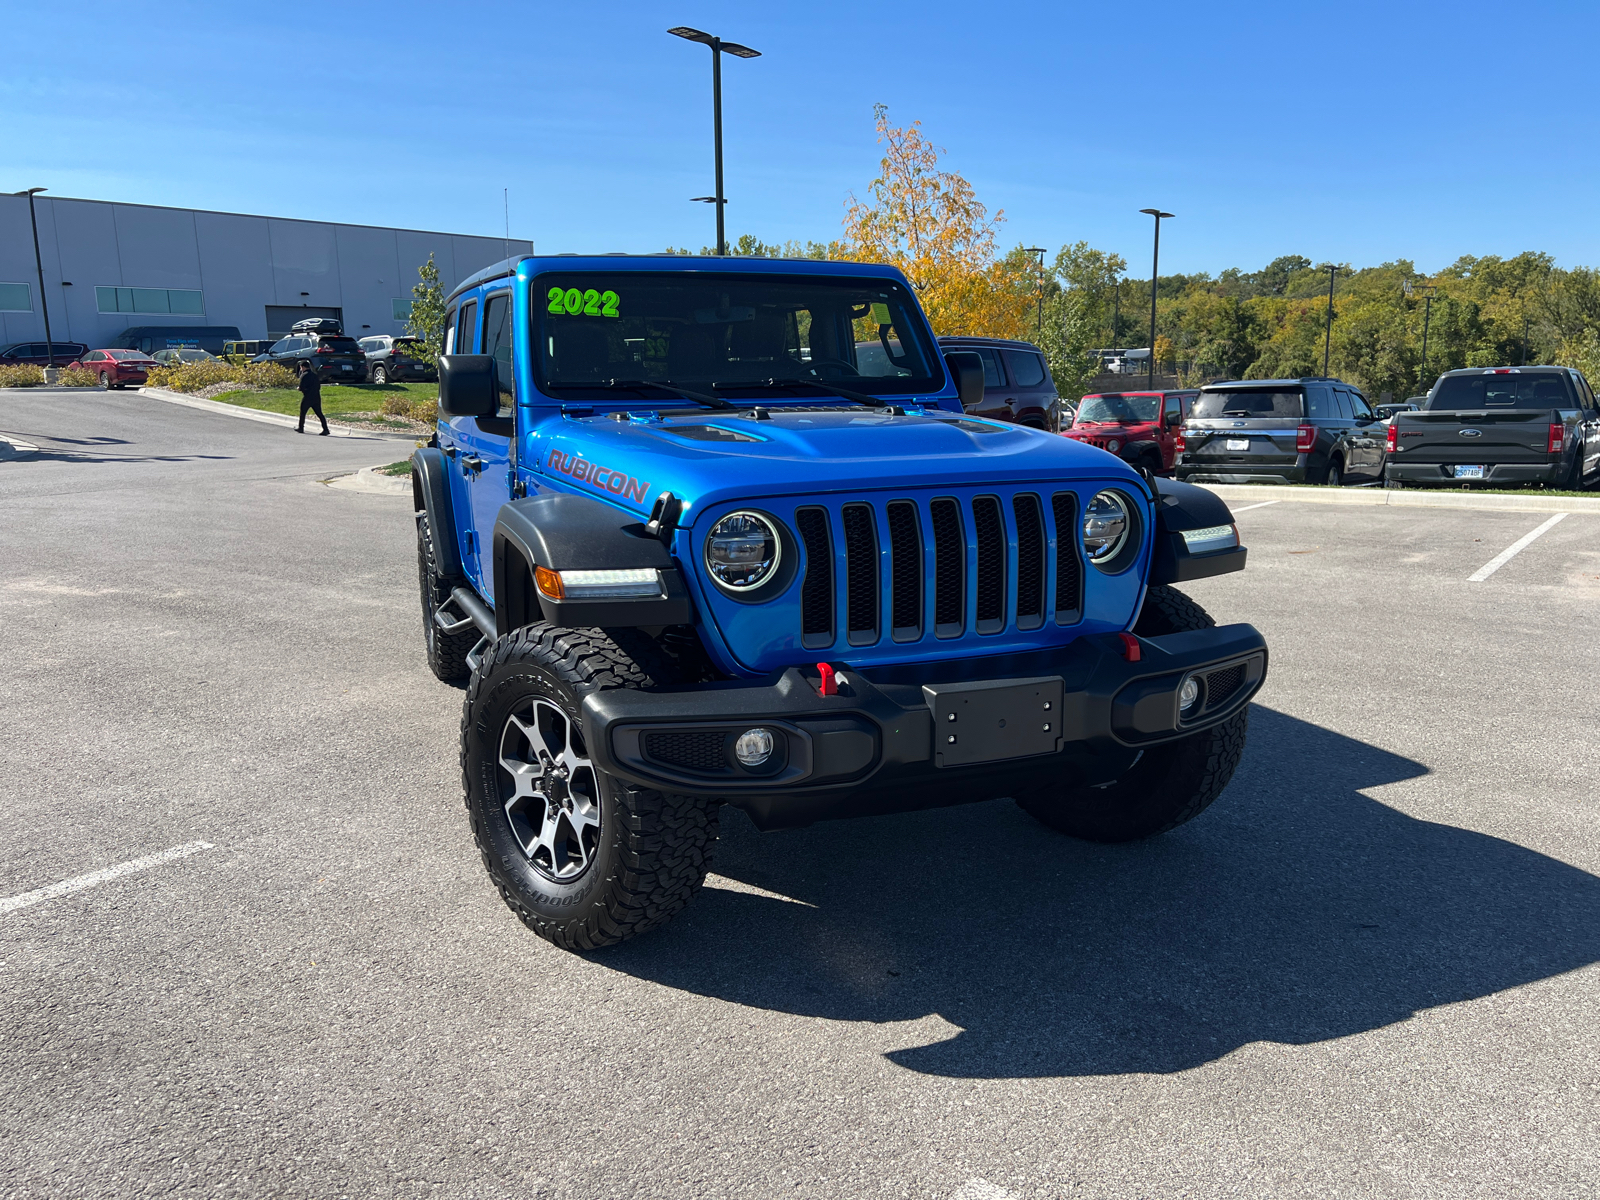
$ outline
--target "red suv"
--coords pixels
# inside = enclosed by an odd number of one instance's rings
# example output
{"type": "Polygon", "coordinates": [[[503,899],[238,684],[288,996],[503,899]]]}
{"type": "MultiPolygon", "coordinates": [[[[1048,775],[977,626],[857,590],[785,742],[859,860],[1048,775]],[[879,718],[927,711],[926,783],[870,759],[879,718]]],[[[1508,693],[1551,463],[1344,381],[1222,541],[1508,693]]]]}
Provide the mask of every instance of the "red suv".
{"type": "Polygon", "coordinates": [[[142,351],[127,349],[101,349],[87,352],[77,362],[72,364],[73,369],[90,371],[98,375],[100,384],[110,389],[143,385],[147,380],[149,371],[160,364],[142,351]]]}
{"type": "Polygon", "coordinates": [[[1133,464],[1159,474],[1169,474],[1173,468],[1183,421],[1198,390],[1161,392],[1128,392],[1087,395],[1082,398],[1072,425],[1062,432],[1063,436],[1097,446],[1133,464]]]}

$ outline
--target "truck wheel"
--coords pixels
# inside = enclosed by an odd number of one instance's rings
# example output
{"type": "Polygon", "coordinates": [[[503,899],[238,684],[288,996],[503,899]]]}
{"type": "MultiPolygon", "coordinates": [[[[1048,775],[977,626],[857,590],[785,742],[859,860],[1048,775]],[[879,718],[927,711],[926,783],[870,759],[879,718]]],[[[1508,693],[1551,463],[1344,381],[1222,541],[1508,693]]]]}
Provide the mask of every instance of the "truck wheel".
{"type": "Polygon", "coordinates": [[[467,656],[481,636],[475,626],[459,633],[448,634],[440,630],[434,618],[435,613],[449,598],[454,583],[442,576],[438,568],[429,518],[423,515],[417,518],[418,562],[419,584],[427,661],[430,668],[440,681],[453,682],[464,680],[470,673],[467,656]]]}
{"type": "MultiPolygon", "coordinates": [[[[1100,787],[1048,787],[1016,798],[1019,806],[1051,829],[1085,840],[1109,843],[1137,840],[1166,832],[1194,818],[1222,793],[1238,765],[1246,741],[1247,713],[1243,711],[1222,724],[1200,733],[1147,749],[1128,772],[1112,784],[1100,787]]],[[[1216,624],[1203,608],[1173,587],[1150,586],[1135,632],[1146,637],[1209,628],[1216,624]]]]}
{"type": "Polygon", "coordinates": [[[1344,480],[1343,463],[1341,459],[1331,458],[1322,481],[1326,485],[1332,487],[1339,487],[1343,485],[1344,480]]]}
{"type": "Polygon", "coordinates": [[[388,383],[388,377],[386,368],[380,364],[373,368],[371,375],[371,380],[374,385],[384,385],[388,383]]]}
{"type": "Polygon", "coordinates": [[[462,712],[461,759],[465,800],[477,846],[504,901],[533,932],[565,950],[587,950],[616,944],[666,922],[693,899],[708,871],[718,823],[716,801],[633,787],[604,773],[591,762],[582,727],[581,701],[591,691],[619,687],[643,688],[672,678],[664,657],[657,662],[638,645],[635,658],[599,629],[571,630],[538,623],[498,640],[471,681],[462,712]]]}

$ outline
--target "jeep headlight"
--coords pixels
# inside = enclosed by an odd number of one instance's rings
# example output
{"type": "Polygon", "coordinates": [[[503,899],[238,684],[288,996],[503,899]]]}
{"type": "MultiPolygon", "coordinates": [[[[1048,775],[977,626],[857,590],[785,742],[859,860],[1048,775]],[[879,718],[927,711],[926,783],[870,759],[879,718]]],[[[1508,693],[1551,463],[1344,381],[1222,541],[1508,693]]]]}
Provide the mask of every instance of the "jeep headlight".
{"type": "Polygon", "coordinates": [[[1133,522],[1128,501],[1116,492],[1102,491],[1094,496],[1084,510],[1082,537],[1085,554],[1090,561],[1097,564],[1107,563],[1115,557],[1127,542],[1133,522]]]}
{"type": "Polygon", "coordinates": [[[733,592],[746,592],[758,587],[773,577],[780,563],[782,541],[774,524],[769,518],[753,512],[740,511],[721,518],[713,526],[705,542],[704,560],[711,577],[721,587],[733,592]]]}

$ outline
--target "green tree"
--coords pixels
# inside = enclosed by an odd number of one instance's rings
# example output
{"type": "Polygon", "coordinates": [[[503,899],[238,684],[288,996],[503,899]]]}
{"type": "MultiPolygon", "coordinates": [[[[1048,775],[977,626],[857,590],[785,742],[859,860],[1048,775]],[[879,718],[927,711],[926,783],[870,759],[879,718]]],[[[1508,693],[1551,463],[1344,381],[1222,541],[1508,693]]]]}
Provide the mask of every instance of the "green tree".
{"type": "Polygon", "coordinates": [[[413,286],[411,308],[406,324],[406,333],[422,341],[427,360],[434,362],[442,351],[446,315],[444,290],[440,282],[438,271],[431,252],[427,262],[418,267],[419,282],[413,286]]]}

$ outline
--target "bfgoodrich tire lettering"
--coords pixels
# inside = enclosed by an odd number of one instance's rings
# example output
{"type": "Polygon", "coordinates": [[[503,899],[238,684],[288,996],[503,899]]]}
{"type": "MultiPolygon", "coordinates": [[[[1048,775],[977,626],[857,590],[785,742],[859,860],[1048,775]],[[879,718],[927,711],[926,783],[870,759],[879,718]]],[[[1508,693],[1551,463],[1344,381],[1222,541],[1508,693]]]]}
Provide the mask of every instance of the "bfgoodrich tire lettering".
{"type": "MultiPolygon", "coordinates": [[[[1074,837],[1097,842],[1121,842],[1141,839],[1168,831],[1194,818],[1214,801],[1230,781],[1242,755],[1247,733],[1247,710],[1220,725],[1176,741],[1149,748],[1123,777],[1109,786],[1096,788],[1044,787],[1017,797],[1018,804],[1043,824],[1074,837]]],[[[1150,586],[1135,632],[1146,637],[1214,627],[1215,622],[1198,604],[1171,586],[1150,586]]]]}
{"type": "MultiPolygon", "coordinates": [[[[498,640],[473,677],[462,709],[461,760],[465,805],[484,864],[506,904],[538,935],[565,949],[592,949],[615,944],[665,923],[693,899],[707,874],[717,833],[717,804],[702,798],[631,787],[588,765],[589,778],[578,785],[576,770],[557,780],[548,768],[533,780],[534,788],[518,785],[506,764],[506,732],[530,713],[542,713],[547,728],[565,724],[559,737],[544,737],[553,759],[587,765],[588,749],[582,738],[581,702],[590,691],[615,687],[648,687],[673,677],[670,662],[639,645],[631,655],[600,630],[570,630],[539,623],[498,640]],[[529,829],[517,829],[515,811],[523,793],[533,790],[560,809],[580,790],[596,805],[594,837],[563,863],[530,848],[529,829]],[[561,740],[564,754],[555,753],[554,741],[561,740]]],[[[526,754],[532,740],[517,748],[523,761],[542,756],[526,754]]]]}

